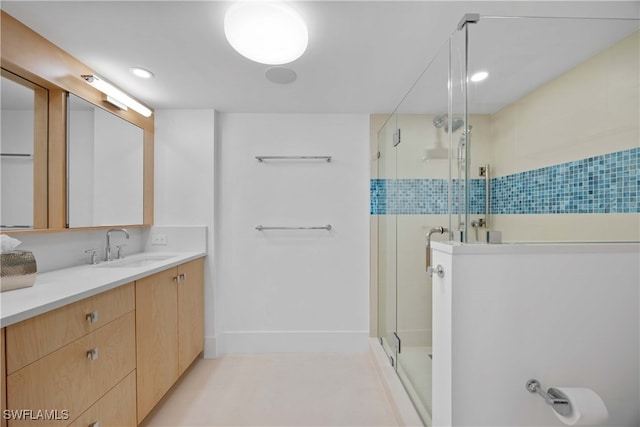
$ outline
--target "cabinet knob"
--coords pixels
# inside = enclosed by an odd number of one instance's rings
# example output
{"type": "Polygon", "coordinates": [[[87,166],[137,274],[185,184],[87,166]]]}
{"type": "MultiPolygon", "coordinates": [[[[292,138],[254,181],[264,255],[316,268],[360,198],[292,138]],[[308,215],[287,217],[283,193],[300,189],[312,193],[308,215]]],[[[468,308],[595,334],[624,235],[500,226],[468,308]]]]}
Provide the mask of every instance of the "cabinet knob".
{"type": "Polygon", "coordinates": [[[98,312],[96,311],[94,311],[86,315],[86,321],[90,323],[96,323],[98,320],[98,312]]]}
{"type": "Polygon", "coordinates": [[[179,275],[181,281],[184,280],[186,280],[186,273],[183,273],[179,275]]]}
{"type": "Polygon", "coordinates": [[[94,422],[88,425],[88,427],[100,427],[100,422],[98,421],[94,421],[94,422]]]}
{"type": "Polygon", "coordinates": [[[98,349],[97,347],[87,351],[86,356],[89,360],[97,360],[98,358],[98,349]]]}
{"type": "Polygon", "coordinates": [[[180,280],[180,276],[175,276],[174,278],[173,276],[173,281],[177,282],[177,284],[180,280]]]}

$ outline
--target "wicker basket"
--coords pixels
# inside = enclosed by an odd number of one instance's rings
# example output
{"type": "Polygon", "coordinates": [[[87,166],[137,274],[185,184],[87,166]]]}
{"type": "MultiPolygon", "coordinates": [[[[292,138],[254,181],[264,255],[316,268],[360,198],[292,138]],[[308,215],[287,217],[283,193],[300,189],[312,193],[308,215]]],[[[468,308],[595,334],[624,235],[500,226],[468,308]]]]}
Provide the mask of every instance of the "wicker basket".
{"type": "Polygon", "coordinates": [[[23,251],[16,250],[0,254],[0,290],[1,292],[33,286],[35,282],[37,269],[36,262],[32,252],[28,251],[23,251]]]}

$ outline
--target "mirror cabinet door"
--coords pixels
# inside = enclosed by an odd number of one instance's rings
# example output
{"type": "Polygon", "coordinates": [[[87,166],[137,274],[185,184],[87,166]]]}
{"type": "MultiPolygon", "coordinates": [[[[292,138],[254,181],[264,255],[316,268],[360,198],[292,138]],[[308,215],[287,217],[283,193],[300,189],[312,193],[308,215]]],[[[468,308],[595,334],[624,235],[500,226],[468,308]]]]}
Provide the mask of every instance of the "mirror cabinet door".
{"type": "Polygon", "coordinates": [[[69,228],[111,225],[130,225],[143,223],[143,174],[144,134],[143,129],[73,94],[69,94],[68,101],[67,130],[67,223],[69,228]]]}
{"type": "Polygon", "coordinates": [[[1,86],[0,185],[0,222],[2,231],[39,228],[47,228],[47,126],[48,90],[3,69],[2,69],[1,78],[1,86]]]}

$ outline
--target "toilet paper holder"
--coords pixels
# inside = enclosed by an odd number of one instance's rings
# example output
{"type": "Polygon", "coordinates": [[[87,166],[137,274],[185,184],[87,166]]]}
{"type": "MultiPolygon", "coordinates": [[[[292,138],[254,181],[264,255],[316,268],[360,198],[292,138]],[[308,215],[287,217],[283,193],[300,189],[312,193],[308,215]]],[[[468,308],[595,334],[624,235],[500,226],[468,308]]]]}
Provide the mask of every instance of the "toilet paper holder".
{"type": "Polygon", "coordinates": [[[526,389],[531,393],[536,393],[543,397],[546,403],[553,407],[554,410],[561,415],[566,416],[570,416],[572,412],[572,407],[566,395],[557,389],[552,387],[546,392],[542,389],[541,384],[535,379],[529,379],[526,384],[526,389]]]}

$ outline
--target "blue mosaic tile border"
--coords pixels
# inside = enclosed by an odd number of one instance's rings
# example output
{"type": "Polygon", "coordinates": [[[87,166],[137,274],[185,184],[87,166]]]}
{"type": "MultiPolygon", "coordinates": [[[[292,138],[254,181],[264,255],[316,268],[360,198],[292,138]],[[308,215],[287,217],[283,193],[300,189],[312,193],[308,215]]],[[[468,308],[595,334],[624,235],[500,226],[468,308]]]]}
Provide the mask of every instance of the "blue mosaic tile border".
{"type": "Polygon", "coordinates": [[[386,187],[387,179],[370,179],[370,211],[371,215],[383,215],[387,213],[387,196],[386,187]]]}
{"type": "MultiPolygon", "coordinates": [[[[444,179],[372,179],[371,186],[370,211],[372,215],[382,215],[386,214],[405,215],[448,214],[448,180],[444,179]]],[[[485,210],[485,191],[484,180],[474,178],[471,182],[472,188],[470,203],[472,214],[482,214],[485,210]]],[[[452,190],[453,200],[453,212],[458,213],[458,194],[464,191],[464,181],[454,180],[454,185],[452,190]]]]}
{"type": "MultiPolygon", "coordinates": [[[[640,213],[640,147],[491,179],[491,212],[495,214],[561,214],[584,213],[640,213]]],[[[448,185],[446,179],[371,179],[371,215],[393,214],[398,215],[423,214],[447,214],[448,200],[448,185]]],[[[484,202],[485,196],[484,179],[472,179],[471,204],[470,214],[485,214],[484,202]]],[[[453,213],[458,214],[458,193],[463,190],[464,182],[453,180],[453,213]]]]}
{"type": "Polygon", "coordinates": [[[491,205],[492,213],[499,214],[561,214],[584,213],[633,213],[640,212],[639,196],[640,178],[638,171],[640,148],[626,150],[501,177],[493,179],[491,183],[492,200],[491,205]]]}

